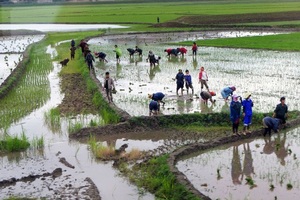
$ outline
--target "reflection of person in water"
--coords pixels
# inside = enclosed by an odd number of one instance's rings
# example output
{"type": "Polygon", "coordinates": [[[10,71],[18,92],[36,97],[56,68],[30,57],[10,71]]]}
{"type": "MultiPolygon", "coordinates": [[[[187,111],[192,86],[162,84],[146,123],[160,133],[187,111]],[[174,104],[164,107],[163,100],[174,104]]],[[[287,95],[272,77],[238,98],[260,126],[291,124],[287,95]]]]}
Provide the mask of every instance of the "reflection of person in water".
{"type": "Polygon", "coordinates": [[[213,108],[214,104],[210,104],[212,105],[208,106],[209,105],[204,102],[206,101],[200,101],[200,105],[201,113],[205,114],[210,113],[214,112],[213,111],[213,108]]]}
{"type": "Polygon", "coordinates": [[[194,57],[193,55],[193,63],[192,63],[195,70],[198,66],[197,57],[194,57]]]}
{"type": "Polygon", "coordinates": [[[161,71],[159,67],[160,66],[151,66],[148,73],[149,77],[151,81],[154,79],[156,73],[161,71]]]}
{"type": "Polygon", "coordinates": [[[232,180],[233,184],[238,185],[236,184],[241,184],[242,176],[242,168],[239,154],[238,150],[238,146],[233,146],[233,150],[232,165],[231,172],[232,180]]]}
{"type": "Polygon", "coordinates": [[[283,138],[281,141],[280,134],[278,134],[277,138],[275,140],[275,153],[279,160],[280,160],[280,164],[284,166],[285,166],[285,158],[287,157],[288,153],[288,147],[289,146],[285,147],[286,138],[286,134],[285,132],[283,138]]]}
{"type": "Polygon", "coordinates": [[[266,137],[264,138],[265,144],[263,150],[264,154],[269,154],[267,155],[274,153],[275,148],[275,144],[274,141],[271,141],[271,137],[266,138],[266,137]]]}
{"type": "Polygon", "coordinates": [[[186,109],[187,113],[191,112],[192,110],[193,112],[192,101],[189,99],[188,98],[185,102],[186,109]]]}
{"type": "Polygon", "coordinates": [[[116,66],[117,70],[116,71],[116,77],[119,78],[120,78],[120,75],[122,71],[122,67],[120,63],[117,63],[116,66]]]}
{"type": "Polygon", "coordinates": [[[248,145],[243,144],[244,149],[244,153],[243,174],[247,177],[251,177],[251,174],[254,174],[253,160],[250,147],[249,143],[246,144],[248,145]]]}

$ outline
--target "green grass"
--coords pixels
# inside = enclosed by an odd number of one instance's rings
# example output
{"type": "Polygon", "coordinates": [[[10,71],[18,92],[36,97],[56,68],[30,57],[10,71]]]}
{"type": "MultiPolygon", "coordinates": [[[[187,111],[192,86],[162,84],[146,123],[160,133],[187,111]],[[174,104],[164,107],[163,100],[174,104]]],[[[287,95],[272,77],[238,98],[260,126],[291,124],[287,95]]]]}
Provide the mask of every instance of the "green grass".
{"type": "Polygon", "coordinates": [[[73,123],[69,123],[68,128],[68,133],[71,134],[72,134],[82,129],[83,128],[83,124],[80,122],[77,122],[73,123]]]}
{"type": "Polygon", "coordinates": [[[15,152],[25,150],[30,146],[30,143],[24,132],[19,136],[19,135],[12,136],[10,135],[5,135],[0,142],[0,152],[15,152]]]}
{"type": "Polygon", "coordinates": [[[167,161],[168,155],[164,155],[162,156],[153,158],[146,162],[136,165],[130,170],[124,163],[121,167],[120,165],[120,170],[129,177],[130,181],[136,184],[139,188],[143,188],[152,193],[155,194],[156,199],[161,199],[184,200],[198,200],[199,198],[194,195],[187,190],[184,186],[177,182],[175,175],[170,171],[167,161]]]}
{"type": "MultiPolygon", "coordinates": [[[[288,34],[285,34],[266,36],[244,37],[242,38],[234,38],[206,40],[202,40],[196,42],[200,47],[203,46],[226,47],[233,48],[237,48],[260,49],[272,50],[287,51],[300,51],[300,33],[292,33],[288,34]]],[[[192,41],[188,42],[182,42],[178,44],[185,45],[190,45],[191,47],[192,41]]]]}
{"type": "Polygon", "coordinates": [[[28,6],[8,6],[0,8],[2,15],[0,19],[0,23],[156,23],[156,17],[159,16],[161,22],[172,20],[185,15],[209,15],[232,14],[255,13],[264,13],[299,10],[300,2],[294,1],[287,2],[285,1],[254,1],[250,2],[246,1],[242,1],[238,2],[234,1],[205,1],[191,2],[183,1],[185,2],[135,3],[123,3],[105,4],[101,3],[91,4],[86,4],[50,5],[28,6]]]}

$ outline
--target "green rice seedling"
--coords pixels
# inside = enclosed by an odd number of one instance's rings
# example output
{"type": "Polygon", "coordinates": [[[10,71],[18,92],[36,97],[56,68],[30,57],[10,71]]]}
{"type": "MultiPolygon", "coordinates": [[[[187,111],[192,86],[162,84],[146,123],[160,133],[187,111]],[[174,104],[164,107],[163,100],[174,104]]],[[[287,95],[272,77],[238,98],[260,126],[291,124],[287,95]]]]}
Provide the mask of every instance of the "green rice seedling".
{"type": "Polygon", "coordinates": [[[97,122],[91,119],[89,125],[91,127],[96,127],[98,125],[97,122]]]}
{"type": "Polygon", "coordinates": [[[293,187],[294,186],[290,183],[289,182],[286,186],[288,190],[291,190],[293,187]]]}
{"type": "Polygon", "coordinates": [[[45,148],[44,147],[45,143],[44,140],[44,136],[40,136],[42,137],[34,137],[32,141],[31,140],[31,144],[32,148],[39,149],[45,148]]]}
{"type": "Polygon", "coordinates": [[[255,186],[254,180],[250,177],[248,177],[244,180],[246,180],[246,183],[252,187],[255,186]]]}
{"type": "Polygon", "coordinates": [[[68,128],[68,130],[69,134],[73,134],[73,133],[77,132],[83,128],[83,124],[80,122],[76,122],[74,123],[69,123],[68,128]]]}
{"type": "Polygon", "coordinates": [[[5,136],[1,142],[0,140],[1,145],[0,146],[0,151],[9,152],[14,152],[23,150],[27,149],[30,145],[29,141],[24,132],[22,132],[20,136],[18,135],[14,136],[8,135],[5,136]]]}
{"type": "Polygon", "coordinates": [[[96,137],[91,136],[88,142],[88,143],[90,146],[90,148],[95,157],[101,159],[109,159],[115,156],[116,155],[115,151],[115,147],[111,146],[104,146],[101,142],[97,142],[95,138],[96,137]]]}
{"type": "Polygon", "coordinates": [[[59,108],[53,108],[51,109],[47,112],[44,113],[45,124],[54,132],[60,132],[61,130],[61,121],[60,112],[59,108]]]}
{"type": "Polygon", "coordinates": [[[275,188],[276,187],[272,184],[270,184],[270,191],[273,191],[275,188]]]}

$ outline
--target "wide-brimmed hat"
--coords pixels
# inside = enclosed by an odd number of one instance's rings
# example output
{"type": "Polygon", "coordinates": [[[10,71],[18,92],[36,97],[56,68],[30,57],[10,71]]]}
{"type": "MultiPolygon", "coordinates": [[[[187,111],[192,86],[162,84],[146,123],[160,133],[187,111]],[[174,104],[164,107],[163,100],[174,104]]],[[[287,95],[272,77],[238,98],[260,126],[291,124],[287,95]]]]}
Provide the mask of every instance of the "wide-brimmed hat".
{"type": "Polygon", "coordinates": [[[249,93],[245,93],[244,98],[245,99],[249,98],[252,94],[248,92],[249,93]]]}
{"type": "Polygon", "coordinates": [[[148,94],[148,98],[152,98],[152,94],[148,94]]]}

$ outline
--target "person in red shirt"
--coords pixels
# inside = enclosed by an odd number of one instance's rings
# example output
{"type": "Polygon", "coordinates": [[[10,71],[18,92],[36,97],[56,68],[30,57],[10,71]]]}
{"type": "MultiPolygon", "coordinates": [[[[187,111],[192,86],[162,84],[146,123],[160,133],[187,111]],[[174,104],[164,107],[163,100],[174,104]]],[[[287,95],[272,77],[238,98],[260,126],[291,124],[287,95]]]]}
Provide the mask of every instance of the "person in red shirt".
{"type": "Polygon", "coordinates": [[[203,88],[204,85],[209,92],[209,88],[207,84],[208,79],[208,75],[207,74],[204,70],[204,69],[203,65],[200,69],[199,78],[199,83],[201,83],[201,92],[203,88]]]}
{"type": "Polygon", "coordinates": [[[197,42],[193,42],[192,51],[193,51],[193,55],[194,57],[197,53],[198,47],[196,43],[197,42]]]}
{"type": "Polygon", "coordinates": [[[179,48],[177,48],[177,52],[178,52],[183,56],[185,56],[183,55],[187,53],[187,49],[183,47],[179,48]]]}

